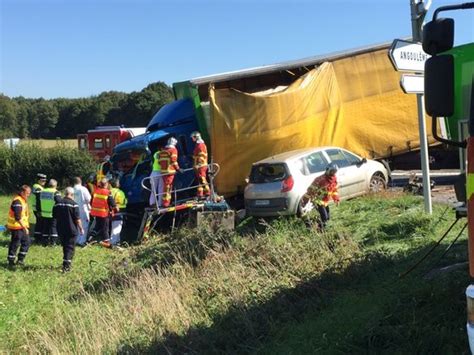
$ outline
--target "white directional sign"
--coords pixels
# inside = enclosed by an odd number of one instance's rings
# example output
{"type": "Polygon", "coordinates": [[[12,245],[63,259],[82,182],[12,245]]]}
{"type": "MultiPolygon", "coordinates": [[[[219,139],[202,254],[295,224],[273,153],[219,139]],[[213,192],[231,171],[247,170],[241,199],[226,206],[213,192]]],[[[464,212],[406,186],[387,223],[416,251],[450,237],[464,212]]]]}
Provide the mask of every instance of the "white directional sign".
{"type": "Polygon", "coordinates": [[[394,66],[397,71],[417,72],[424,73],[424,63],[430,56],[423,51],[421,44],[398,39],[395,39],[389,51],[389,56],[394,66]]]}
{"type": "Polygon", "coordinates": [[[424,92],[424,76],[420,75],[410,74],[402,74],[400,82],[403,91],[408,94],[423,94],[424,92]]]}

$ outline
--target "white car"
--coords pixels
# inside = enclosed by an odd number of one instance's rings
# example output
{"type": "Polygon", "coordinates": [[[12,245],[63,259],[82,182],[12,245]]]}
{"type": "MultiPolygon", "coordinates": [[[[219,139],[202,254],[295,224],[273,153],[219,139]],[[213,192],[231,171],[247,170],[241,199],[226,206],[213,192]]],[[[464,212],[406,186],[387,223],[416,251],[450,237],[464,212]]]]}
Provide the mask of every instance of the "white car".
{"type": "Polygon", "coordinates": [[[389,180],[389,173],[387,169],[382,163],[360,157],[342,148],[334,147],[321,147],[296,150],[276,155],[257,162],[253,164],[247,185],[244,193],[246,214],[254,216],[303,215],[310,210],[312,206],[303,206],[301,199],[314,179],[324,173],[329,163],[336,163],[339,169],[337,175],[340,199],[345,199],[365,194],[369,192],[378,192],[385,189],[389,180]]]}

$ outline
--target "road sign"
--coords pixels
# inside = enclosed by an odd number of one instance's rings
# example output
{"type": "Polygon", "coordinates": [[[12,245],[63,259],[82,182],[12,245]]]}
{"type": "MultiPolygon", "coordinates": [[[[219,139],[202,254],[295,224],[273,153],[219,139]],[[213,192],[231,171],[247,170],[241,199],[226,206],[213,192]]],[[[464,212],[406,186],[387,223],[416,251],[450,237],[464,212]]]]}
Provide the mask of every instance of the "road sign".
{"type": "Polygon", "coordinates": [[[403,91],[407,94],[423,94],[424,92],[424,76],[420,75],[410,74],[402,74],[400,82],[401,87],[403,91]]]}
{"type": "Polygon", "coordinates": [[[424,63],[430,56],[424,52],[420,43],[418,43],[397,39],[393,42],[389,52],[389,56],[394,66],[397,71],[417,72],[424,73],[424,63]]]}

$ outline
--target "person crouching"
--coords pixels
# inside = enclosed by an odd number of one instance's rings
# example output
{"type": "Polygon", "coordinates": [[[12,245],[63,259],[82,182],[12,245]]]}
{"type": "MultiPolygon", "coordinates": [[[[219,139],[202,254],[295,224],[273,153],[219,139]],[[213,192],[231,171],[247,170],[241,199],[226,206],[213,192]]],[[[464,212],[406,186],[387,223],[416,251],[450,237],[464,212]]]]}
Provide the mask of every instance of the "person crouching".
{"type": "Polygon", "coordinates": [[[328,165],[324,174],[315,178],[315,179],[309,187],[304,197],[305,199],[309,199],[317,207],[320,217],[319,229],[323,230],[330,218],[330,214],[329,203],[331,199],[338,205],[339,204],[338,185],[336,174],[338,170],[338,166],[333,163],[328,165]]]}
{"type": "Polygon", "coordinates": [[[62,268],[63,272],[67,272],[71,269],[75,248],[76,240],[79,235],[84,233],[80,217],[79,205],[74,200],[74,189],[68,186],[65,190],[65,197],[60,199],[53,208],[53,218],[57,220],[57,230],[63,249],[63,261],[62,268]]]}

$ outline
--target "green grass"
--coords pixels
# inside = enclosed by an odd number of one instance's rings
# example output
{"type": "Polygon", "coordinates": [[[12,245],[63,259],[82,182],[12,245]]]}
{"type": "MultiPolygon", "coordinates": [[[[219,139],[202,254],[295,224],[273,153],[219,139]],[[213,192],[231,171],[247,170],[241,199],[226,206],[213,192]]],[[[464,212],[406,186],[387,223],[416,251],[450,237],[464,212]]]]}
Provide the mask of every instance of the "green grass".
{"type": "Polygon", "coordinates": [[[21,141],[20,139],[20,144],[24,145],[25,144],[32,144],[41,146],[43,148],[53,148],[58,146],[62,146],[64,145],[71,148],[77,148],[78,144],[77,139],[22,139],[21,141]]]}
{"type": "MultiPolygon", "coordinates": [[[[160,235],[141,246],[130,248],[121,253],[92,247],[77,250],[73,273],[65,275],[60,274],[61,248],[32,247],[28,257],[29,267],[15,271],[0,269],[0,279],[6,286],[1,295],[0,330],[0,352],[63,353],[286,353],[467,353],[464,290],[469,282],[467,267],[430,278],[424,276],[432,269],[467,260],[465,233],[447,256],[438,259],[465,221],[459,224],[437,250],[415,270],[404,278],[398,277],[425,253],[453,220],[453,212],[448,210],[443,220],[437,222],[446,206],[435,206],[433,216],[425,216],[421,199],[413,196],[387,194],[351,200],[332,208],[333,216],[327,233],[321,234],[307,228],[298,219],[278,219],[264,223],[249,218],[239,225],[235,233],[180,230],[170,235],[160,235]]],[[[0,198],[0,206],[6,210],[10,199],[0,198]]],[[[2,248],[0,259],[6,260],[6,249],[2,248]]]]}
{"type": "MultiPolygon", "coordinates": [[[[10,345],[17,344],[23,330],[35,324],[40,316],[53,322],[51,311],[56,303],[74,295],[82,289],[85,284],[92,284],[107,278],[110,271],[107,267],[114,260],[121,256],[104,249],[94,247],[89,247],[82,249],[77,249],[74,264],[74,270],[69,274],[65,275],[60,273],[62,261],[62,250],[61,246],[45,247],[34,244],[30,247],[26,260],[26,266],[13,270],[7,269],[7,256],[10,237],[8,233],[0,234],[0,282],[3,286],[0,290],[0,339],[9,339],[10,345]]],[[[0,196],[0,209],[1,213],[0,224],[5,224],[9,206],[11,202],[11,196],[0,196]]]]}

